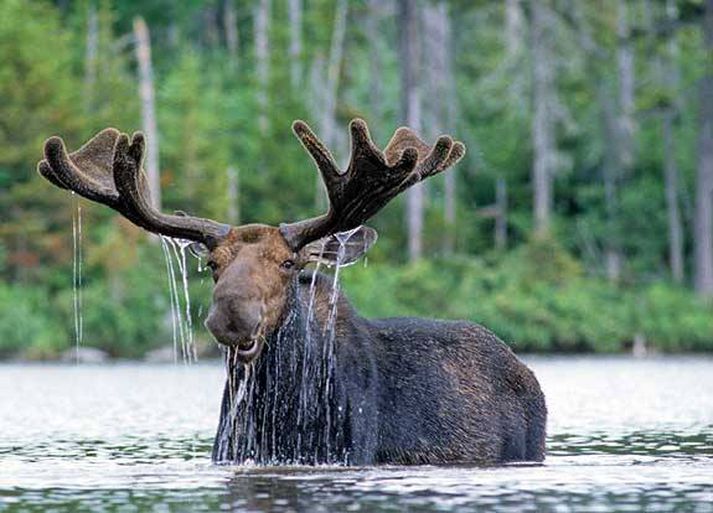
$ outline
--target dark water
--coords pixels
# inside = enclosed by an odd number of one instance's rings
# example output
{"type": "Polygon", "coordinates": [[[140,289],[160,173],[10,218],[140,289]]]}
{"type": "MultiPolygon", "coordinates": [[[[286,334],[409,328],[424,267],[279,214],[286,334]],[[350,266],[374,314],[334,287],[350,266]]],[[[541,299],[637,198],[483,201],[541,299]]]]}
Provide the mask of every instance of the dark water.
{"type": "Polygon", "coordinates": [[[682,511],[713,512],[713,358],[694,357],[635,360],[624,358],[528,358],[544,388],[550,412],[548,454],[545,464],[483,468],[469,466],[346,469],[334,468],[233,468],[211,466],[208,454],[217,420],[224,373],[220,365],[154,366],[132,364],[100,367],[0,365],[0,511],[324,511],[466,511],[494,509],[501,511],[682,511]]]}

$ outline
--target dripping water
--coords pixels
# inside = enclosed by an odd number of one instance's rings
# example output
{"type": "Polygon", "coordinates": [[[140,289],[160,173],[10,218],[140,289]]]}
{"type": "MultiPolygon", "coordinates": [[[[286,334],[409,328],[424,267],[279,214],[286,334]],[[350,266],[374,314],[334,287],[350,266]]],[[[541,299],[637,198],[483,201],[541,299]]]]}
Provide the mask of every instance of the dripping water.
{"type": "Polygon", "coordinates": [[[188,269],[186,255],[186,249],[191,242],[164,236],[160,236],[161,244],[165,260],[171,311],[173,346],[174,350],[174,362],[178,362],[179,349],[184,364],[189,364],[197,361],[197,351],[194,338],[190,298],[188,283],[188,269]]]}
{"type": "Polygon", "coordinates": [[[229,347],[225,352],[225,361],[228,378],[226,397],[214,454],[217,461],[245,464],[324,463],[346,463],[349,457],[344,447],[343,418],[345,413],[336,396],[336,331],[340,291],[339,280],[341,268],[345,266],[347,244],[358,229],[334,235],[334,240],[338,243],[335,263],[326,266],[332,270],[327,286],[320,285],[319,271],[323,264],[327,241],[323,243],[317,263],[310,279],[306,305],[306,319],[299,319],[300,305],[288,306],[288,314],[275,335],[270,338],[270,357],[267,363],[265,353],[249,364],[242,364],[236,359],[237,353],[229,347]],[[289,413],[285,398],[278,395],[280,391],[295,395],[297,412],[289,413]],[[326,298],[327,305],[319,306],[320,295],[326,298]]]}
{"type": "MultiPolygon", "coordinates": [[[[186,249],[191,245],[190,241],[160,235],[161,244],[165,262],[168,282],[171,314],[174,364],[178,364],[179,345],[183,364],[187,366],[198,361],[197,349],[194,336],[190,297],[188,282],[188,271],[186,249]]],[[[194,433],[190,440],[190,459],[194,460],[197,456],[198,434],[194,433]]],[[[198,263],[198,270],[202,271],[200,257],[198,263]]]]}
{"type": "Polygon", "coordinates": [[[82,287],[82,273],[83,269],[82,252],[82,216],[81,205],[76,194],[72,191],[74,206],[72,216],[73,252],[73,276],[72,280],[73,292],[73,307],[74,321],[75,343],[75,362],[78,363],[80,358],[79,354],[83,339],[82,287]]]}

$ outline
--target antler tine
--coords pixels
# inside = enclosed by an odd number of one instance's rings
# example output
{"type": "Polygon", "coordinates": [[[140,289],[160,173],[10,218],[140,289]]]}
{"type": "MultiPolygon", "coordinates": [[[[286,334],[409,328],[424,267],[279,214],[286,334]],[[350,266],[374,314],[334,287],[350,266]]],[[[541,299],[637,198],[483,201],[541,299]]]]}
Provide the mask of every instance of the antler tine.
{"type": "Polygon", "coordinates": [[[101,180],[102,176],[102,171],[92,173],[88,172],[92,167],[109,169],[109,161],[102,162],[97,159],[93,161],[87,158],[87,154],[92,153],[103,156],[105,150],[110,152],[120,134],[118,130],[111,128],[107,128],[99,133],[78,150],[69,156],[62,138],[55,136],[51,137],[45,142],[44,151],[46,160],[41,161],[38,165],[38,170],[41,175],[57,186],[71,190],[90,200],[106,204],[114,208],[119,196],[110,183],[101,180]],[[75,162],[84,164],[85,172],[80,172],[75,162]]]}
{"type": "Polygon", "coordinates": [[[309,242],[338,231],[345,231],[361,225],[383,208],[391,199],[409,187],[444,170],[458,161],[465,153],[465,146],[448,136],[441,136],[432,149],[409,129],[404,127],[398,129],[383,152],[373,143],[366,124],[362,119],[355,119],[350,123],[351,141],[351,157],[346,171],[341,172],[329,152],[304,122],[296,121],[293,125],[293,130],[312,157],[320,171],[327,189],[330,203],[328,212],[318,217],[294,223],[280,225],[281,232],[293,250],[297,251],[309,242]]]}
{"type": "Polygon", "coordinates": [[[294,133],[311,156],[321,174],[323,180],[329,189],[329,185],[335,182],[340,174],[339,168],[330,152],[318,138],[307,124],[299,119],[293,122],[292,129],[294,133]]]}
{"type": "Polygon", "coordinates": [[[71,190],[88,199],[109,206],[137,225],[154,233],[200,242],[212,248],[229,232],[230,226],[206,219],[162,214],[150,205],[150,192],[141,166],[145,146],[143,134],[139,132],[134,134],[130,144],[128,136],[112,128],[106,128],[74,153],[68,154],[61,138],[55,136],[45,141],[45,159],[38,164],[38,172],[56,186],[71,190]]]}

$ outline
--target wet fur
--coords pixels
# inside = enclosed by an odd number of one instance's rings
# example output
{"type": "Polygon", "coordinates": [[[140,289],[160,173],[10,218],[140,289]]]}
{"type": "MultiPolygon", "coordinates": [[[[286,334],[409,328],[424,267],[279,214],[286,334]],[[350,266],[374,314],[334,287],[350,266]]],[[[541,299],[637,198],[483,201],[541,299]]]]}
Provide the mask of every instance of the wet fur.
{"type": "Polygon", "coordinates": [[[246,367],[241,364],[229,365],[231,376],[224,393],[220,423],[213,453],[214,461],[242,463],[249,459],[266,464],[289,463],[311,464],[328,463],[359,465],[388,464],[432,464],[462,462],[489,464],[513,461],[540,461],[544,458],[546,412],[544,397],[532,372],[490,331],[474,323],[405,318],[367,320],[357,315],[344,296],[339,295],[334,341],[335,367],[329,372],[315,351],[328,349],[329,338],[319,328],[327,323],[332,277],[316,276],[315,321],[306,340],[311,272],[303,272],[290,286],[288,304],[279,329],[268,338],[263,352],[253,364],[254,383],[237,415],[237,421],[231,425],[230,407],[239,381],[245,379],[246,367]],[[314,398],[307,414],[300,412],[300,389],[303,385],[314,398]]]}

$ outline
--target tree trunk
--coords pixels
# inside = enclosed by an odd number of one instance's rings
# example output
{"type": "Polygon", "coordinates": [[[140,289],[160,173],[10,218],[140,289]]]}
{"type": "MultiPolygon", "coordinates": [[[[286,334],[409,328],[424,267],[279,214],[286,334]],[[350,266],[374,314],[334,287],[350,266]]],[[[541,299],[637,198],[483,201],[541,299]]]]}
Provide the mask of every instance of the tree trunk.
{"type": "Polygon", "coordinates": [[[92,110],[93,104],[94,91],[97,74],[97,63],[99,40],[98,14],[94,4],[90,3],[88,7],[87,16],[87,32],[85,62],[85,75],[84,79],[85,91],[84,99],[88,110],[92,110]]]}
{"type": "MultiPolygon", "coordinates": [[[[420,49],[418,5],[417,0],[399,0],[398,6],[399,10],[398,14],[399,32],[400,37],[399,46],[401,85],[401,116],[404,123],[417,132],[421,132],[421,110],[419,85],[420,49]]],[[[408,190],[407,197],[408,251],[411,262],[421,258],[423,250],[423,209],[424,193],[423,184],[419,183],[408,190]]]]}
{"type": "Polygon", "coordinates": [[[700,93],[698,147],[698,161],[696,183],[696,200],[694,230],[695,258],[695,288],[700,296],[707,299],[713,298],[713,0],[706,0],[703,25],[705,70],[699,86],[700,93]]]}
{"type": "Polygon", "coordinates": [[[512,108],[524,109],[526,105],[525,102],[525,89],[523,79],[523,74],[519,72],[519,67],[522,62],[524,47],[524,36],[525,32],[524,19],[522,0],[507,0],[505,4],[505,28],[506,50],[506,57],[508,65],[508,69],[512,70],[510,83],[508,87],[509,103],[512,108]]]}
{"type": "Polygon", "coordinates": [[[237,16],[234,3],[235,0],[224,0],[224,15],[223,19],[226,45],[228,51],[230,68],[234,71],[238,69],[239,61],[239,38],[237,20],[237,16]]]}
{"type": "Polygon", "coordinates": [[[552,109],[554,89],[553,62],[554,57],[551,51],[549,14],[543,0],[531,0],[531,38],[533,77],[533,96],[534,110],[532,122],[533,166],[532,170],[534,225],[535,235],[542,236],[548,234],[550,230],[552,205],[553,201],[552,182],[555,170],[556,158],[556,151],[553,114],[552,109]]]}
{"type": "Polygon", "coordinates": [[[136,57],[138,62],[139,84],[139,89],[141,104],[143,130],[146,136],[146,152],[144,167],[148,176],[152,204],[157,209],[161,209],[161,193],[159,159],[159,144],[155,108],[155,100],[149,29],[142,17],[135,17],[133,24],[135,41],[136,57]]]}
{"type": "MultiPolygon", "coordinates": [[[[324,95],[321,114],[321,133],[325,145],[335,153],[335,158],[340,159],[337,153],[336,134],[336,111],[339,82],[346,30],[346,24],[348,12],[348,5],[346,0],[338,0],[335,7],[334,22],[328,62],[327,67],[326,86],[324,90],[324,95]]],[[[318,207],[322,208],[326,207],[326,192],[321,177],[317,176],[316,181],[316,202],[318,207]]]]}
{"type": "Polygon", "coordinates": [[[290,32],[290,79],[293,90],[297,90],[300,86],[302,77],[302,13],[303,8],[302,0],[289,0],[288,9],[290,32]]]}
{"type": "Polygon", "coordinates": [[[381,11],[383,0],[368,0],[368,9],[365,22],[365,28],[366,36],[369,42],[370,60],[370,90],[369,92],[372,115],[380,122],[383,116],[383,80],[382,49],[381,45],[382,39],[382,35],[380,29],[380,21],[382,17],[381,11]]]}
{"type": "Polygon", "coordinates": [[[683,252],[683,237],[678,197],[678,169],[675,157],[673,130],[673,124],[674,112],[669,107],[663,115],[662,126],[663,135],[665,185],[669,234],[669,261],[671,273],[674,282],[679,284],[683,282],[684,275],[683,252]]]}
{"type": "Polygon", "coordinates": [[[620,170],[623,176],[631,169],[634,158],[633,138],[635,129],[634,118],[634,97],[635,91],[634,72],[634,56],[631,41],[631,36],[629,24],[629,2],[621,1],[618,5],[617,37],[618,41],[617,55],[619,94],[619,133],[618,138],[620,170]]]}
{"type": "MultiPolygon", "coordinates": [[[[667,209],[669,244],[669,262],[672,279],[675,283],[682,284],[684,279],[684,247],[683,230],[679,202],[679,174],[676,156],[674,129],[674,119],[677,114],[677,109],[674,104],[666,108],[662,115],[662,129],[665,185],[667,209]]],[[[675,32],[669,36],[667,44],[667,54],[663,66],[658,67],[661,78],[671,93],[678,90],[678,71],[676,67],[679,55],[675,37],[675,32]]],[[[676,6],[674,0],[666,0],[666,17],[669,22],[674,22],[677,17],[676,6]]]]}
{"type": "MultiPolygon", "coordinates": [[[[429,101],[424,105],[423,119],[425,136],[430,140],[434,140],[441,134],[455,131],[456,103],[456,94],[452,66],[450,23],[447,2],[442,0],[435,4],[425,4],[422,13],[423,61],[429,64],[423,71],[424,76],[422,82],[426,88],[424,92],[429,101]]],[[[443,211],[445,228],[442,243],[443,253],[448,254],[453,252],[455,240],[455,168],[444,173],[444,198],[443,211]]]]}
{"type": "Polygon", "coordinates": [[[507,201],[507,185],[505,179],[499,176],[496,183],[496,204],[497,214],[495,220],[495,245],[498,250],[504,250],[507,246],[507,212],[508,208],[507,201]]]}
{"type": "Polygon", "coordinates": [[[228,204],[226,221],[233,225],[240,225],[240,209],[239,186],[239,169],[232,166],[227,167],[227,200],[228,204]]]}
{"type": "Polygon", "coordinates": [[[607,278],[613,282],[619,282],[624,260],[620,244],[618,227],[620,222],[619,191],[621,181],[630,171],[633,163],[634,105],[634,66],[633,53],[630,38],[628,3],[623,1],[618,3],[617,40],[618,111],[617,122],[614,128],[616,136],[612,141],[612,146],[615,150],[616,157],[609,173],[605,173],[605,190],[609,228],[605,252],[607,278]]]}
{"type": "Polygon", "coordinates": [[[203,6],[201,10],[203,39],[205,47],[210,48],[215,48],[219,42],[219,26],[217,20],[217,7],[211,3],[203,6]]]}
{"type": "Polygon", "coordinates": [[[268,119],[267,115],[268,105],[269,67],[269,41],[268,37],[269,23],[270,0],[259,0],[254,16],[254,28],[255,50],[256,71],[258,87],[256,92],[257,96],[258,112],[258,127],[263,135],[267,132],[268,126],[268,119]]]}

